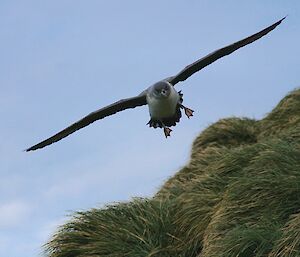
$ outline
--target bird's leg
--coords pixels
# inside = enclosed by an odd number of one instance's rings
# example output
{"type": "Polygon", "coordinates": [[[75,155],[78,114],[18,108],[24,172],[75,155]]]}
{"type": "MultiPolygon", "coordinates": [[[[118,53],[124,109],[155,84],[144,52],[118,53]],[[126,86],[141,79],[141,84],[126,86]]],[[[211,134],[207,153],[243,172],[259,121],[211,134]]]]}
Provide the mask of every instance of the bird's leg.
{"type": "Polygon", "coordinates": [[[171,130],[168,126],[167,128],[162,122],[162,126],[164,130],[165,137],[168,138],[166,137],[171,136],[170,134],[172,130],[172,128],[171,130]]]}
{"type": "Polygon", "coordinates": [[[189,118],[194,115],[193,114],[194,111],[186,107],[181,104],[180,103],[180,108],[183,108],[187,117],[189,118]]]}

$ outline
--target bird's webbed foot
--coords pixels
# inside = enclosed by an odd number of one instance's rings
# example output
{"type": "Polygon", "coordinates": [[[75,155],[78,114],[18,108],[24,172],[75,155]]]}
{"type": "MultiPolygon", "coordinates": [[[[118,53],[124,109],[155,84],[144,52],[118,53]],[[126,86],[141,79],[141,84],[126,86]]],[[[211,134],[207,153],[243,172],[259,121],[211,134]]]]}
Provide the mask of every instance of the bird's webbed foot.
{"type": "Polygon", "coordinates": [[[163,129],[164,129],[164,133],[166,138],[169,136],[172,136],[170,134],[172,130],[173,129],[171,129],[168,127],[164,126],[163,129]]]}
{"type": "Polygon", "coordinates": [[[186,107],[181,104],[180,107],[183,108],[185,113],[188,118],[189,118],[194,115],[193,114],[194,111],[186,107]]]}

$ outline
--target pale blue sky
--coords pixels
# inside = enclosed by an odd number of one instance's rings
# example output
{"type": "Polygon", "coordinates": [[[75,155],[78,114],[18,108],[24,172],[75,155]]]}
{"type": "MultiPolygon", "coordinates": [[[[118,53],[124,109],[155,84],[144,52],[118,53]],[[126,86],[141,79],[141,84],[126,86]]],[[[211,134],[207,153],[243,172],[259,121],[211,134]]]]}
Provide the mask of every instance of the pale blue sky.
{"type": "Polygon", "coordinates": [[[135,196],[152,196],[162,183],[188,162],[192,141],[200,131],[220,118],[234,116],[261,118],[274,107],[281,98],[291,90],[299,86],[300,26],[300,4],[298,0],[233,1],[192,0],[148,1],[132,0],[88,1],[24,1],[2,0],[0,4],[0,70],[0,112],[2,119],[0,153],[0,257],[30,257],[40,255],[41,248],[57,225],[64,221],[68,213],[119,201],[125,201],[135,196]],[[147,107],[126,111],[96,123],[47,148],[34,152],[27,153],[22,150],[57,132],[88,113],[119,99],[136,95],[156,81],[175,74],[186,65],[214,50],[256,32],[288,14],[288,18],[270,34],[258,41],[218,61],[176,87],[183,91],[185,104],[195,110],[195,116],[189,120],[184,116],[180,124],[174,127],[171,138],[165,139],[161,130],[150,129],[145,125],[149,119],[147,107]]]}

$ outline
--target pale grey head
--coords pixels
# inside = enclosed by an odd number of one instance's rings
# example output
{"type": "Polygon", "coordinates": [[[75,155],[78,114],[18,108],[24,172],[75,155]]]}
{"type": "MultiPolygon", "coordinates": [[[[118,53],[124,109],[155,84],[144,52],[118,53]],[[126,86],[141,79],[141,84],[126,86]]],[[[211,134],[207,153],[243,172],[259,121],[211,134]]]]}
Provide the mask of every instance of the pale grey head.
{"type": "Polygon", "coordinates": [[[160,81],[149,87],[148,92],[150,95],[158,99],[168,98],[170,96],[171,92],[171,91],[173,87],[169,82],[165,81],[160,81]]]}

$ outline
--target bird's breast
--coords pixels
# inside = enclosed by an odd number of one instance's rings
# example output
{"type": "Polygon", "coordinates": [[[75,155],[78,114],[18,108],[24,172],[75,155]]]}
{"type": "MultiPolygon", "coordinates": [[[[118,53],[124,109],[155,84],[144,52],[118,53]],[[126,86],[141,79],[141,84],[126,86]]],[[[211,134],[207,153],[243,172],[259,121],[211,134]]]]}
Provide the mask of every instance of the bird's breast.
{"type": "Polygon", "coordinates": [[[176,90],[172,90],[168,98],[157,98],[153,96],[149,95],[147,95],[147,102],[149,109],[149,111],[151,118],[160,120],[160,119],[164,118],[168,118],[174,116],[176,112],[176,108],[179,101],[180,97],[177,91],[176,90]]]}

